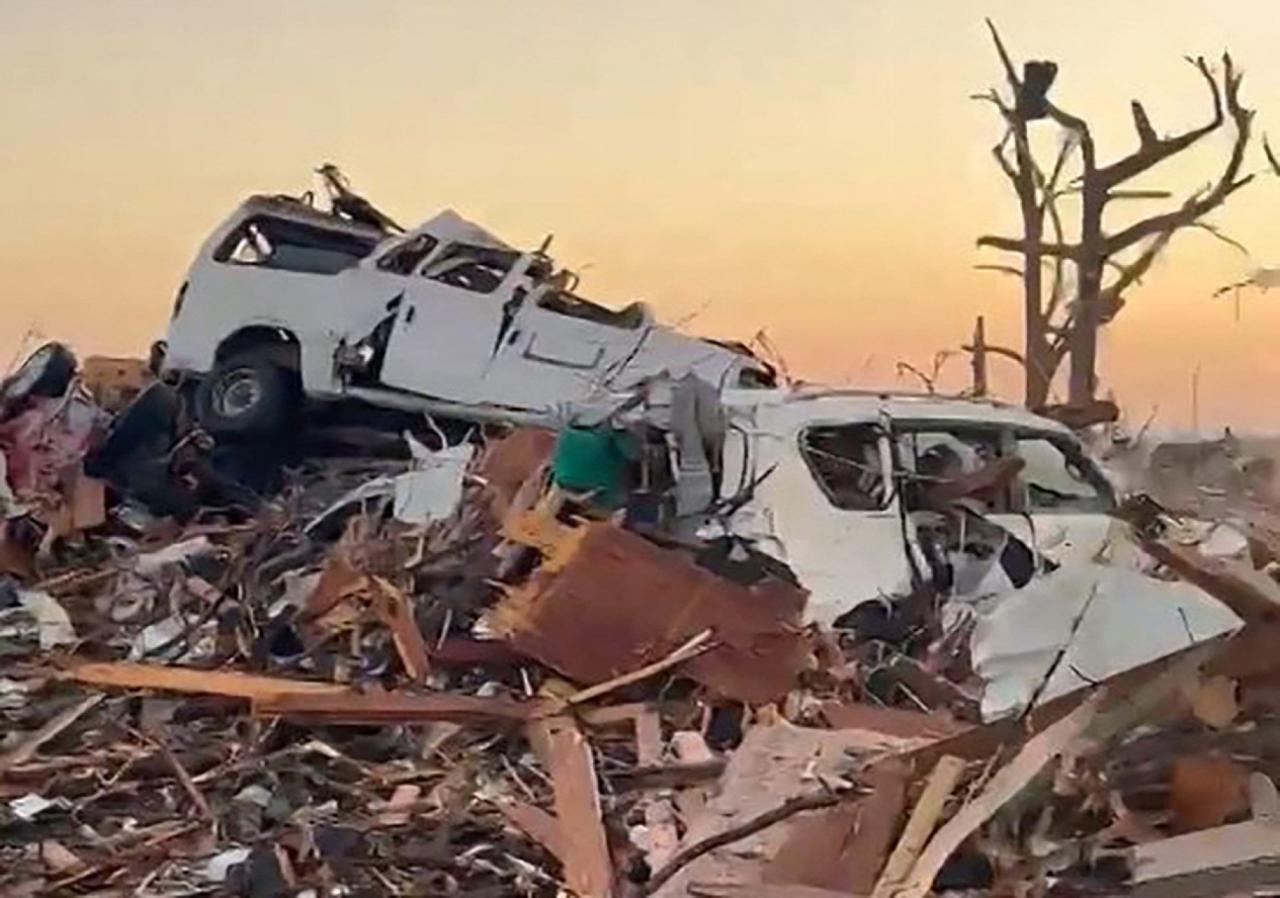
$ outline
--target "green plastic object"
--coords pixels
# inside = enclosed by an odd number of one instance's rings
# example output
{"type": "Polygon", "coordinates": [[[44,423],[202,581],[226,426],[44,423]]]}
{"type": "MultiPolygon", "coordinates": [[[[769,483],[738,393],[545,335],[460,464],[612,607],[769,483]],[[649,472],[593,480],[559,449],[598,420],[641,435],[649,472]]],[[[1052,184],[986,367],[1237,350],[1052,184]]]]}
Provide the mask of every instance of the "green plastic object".
{"type": "Polygon", "coordinates": [[[626,434],[609,428],[586,428],[570,426],[562,429],[558,437],[552,461],[552,474],[555,484],[570,492],[591,492],[593,503],[606,508],[617,508],[624,499],[626,474],[629,461],[629,441],[626,434]]]}

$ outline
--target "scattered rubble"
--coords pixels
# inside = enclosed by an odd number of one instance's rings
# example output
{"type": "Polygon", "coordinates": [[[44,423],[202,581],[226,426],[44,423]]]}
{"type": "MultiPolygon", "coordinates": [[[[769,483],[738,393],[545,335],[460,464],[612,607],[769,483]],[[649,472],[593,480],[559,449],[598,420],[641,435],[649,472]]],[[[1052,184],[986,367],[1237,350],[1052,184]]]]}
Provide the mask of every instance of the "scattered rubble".
{"type": "Polygon", "coordinates": [[[1226,895],[1279,884],[1280,660],[1272,646],[1280,635],[1279,528],[1262,508],[1237,516],[1233,539],[1138,497],[1119,504],[1061,429],[1003,407],[799,393],[742,404],[728,392],[675,379],[637,386],[638,400],[566,418],[558,430],[488,428],[455,438],[429,423],[400,436],[401,457],[281,458],[252,441],[213,439],[193,424],[183,393],[123,363],[81,369],[67,349],[51,343],[1,387],[0,457],[6,461],[0,591],[0,894],[191,895],[730,896],[915,898],[950,891],[999,895],[1226,895]],[[1002,457],[988,437],[999,426],[1026,444],[1024,458],[1002,457]],[[740,440],[747,419],[761,442],[740,440]]]}

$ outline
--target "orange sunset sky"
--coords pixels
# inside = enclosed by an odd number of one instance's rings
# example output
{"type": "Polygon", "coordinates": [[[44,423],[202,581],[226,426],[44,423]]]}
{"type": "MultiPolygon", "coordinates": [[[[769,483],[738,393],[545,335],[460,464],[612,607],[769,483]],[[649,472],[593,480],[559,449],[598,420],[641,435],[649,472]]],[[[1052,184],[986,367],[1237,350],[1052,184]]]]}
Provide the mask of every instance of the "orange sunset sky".
{"type": "MultiPolygon", "coordinates": [[[[1229,48],[1246,72],[1244,97],[1258,112],[1255,129],[1280,136],[1280,3],[1107,0],[964,2],[960,0],[450,2],[0,0],[0,349],[7,360],[29,328],[71,342],[79,353],[140,353],[163,332],[175,290],[200,240],[245,194],[311,189],[311,169],[327,160],[341,165],[359,189],[399,220],[414,223],[449,205],[523,247],[554,231],[556,259],[584,271],[584,292],[613,303],[645,298],[668,320],[691,318],[690,330],[743,339],[765,327],[797,375],[862,384],[915,386],[893,374],[899,358],[926,365],[936,350],[958,346],[982,312],[995,339],[1016,343],[1020,314],[1017,282],[972,267],[1001,258],[973,247],[978,233],[1012,233],[1014,204],[987,151],[1001,132],[992,108],[967,99],[1000,79],[982,17],[994,17],[1016,57],[1057,60],[1056,102],[1091,119],[1104,160],[1132,148],[1129,98],[1142,97],[1158,131],[1178,131],[1209,116],[1205,85],[1182,57],[1229,48]]],[[[1230,299],[1210,299],[1213,290],[1259,265],[1280,264],[1280,177],[1262,176],[1212,219],[1253,251],[1252,260],[1201,232],[1182,233],[1103,339],[1103,379],[1136,421],[1158,406],[1160,427],[1189,425],[1191,372],[1199,365],[1202,428],[1280,429],[1280,292],[1243,294],[1238,321],[1230,299]]],[[[1225,132],[1145,183],[1187,192],[1214,177],[1230,145],[1225,132]]],[[[996,361],[997,387],[1017,399],[1018,372],[996,361]]],[[[966,361],[957,357],[944,369],[947,388],[967,383],[966,361]]],[[[1247,168],[1263,169],[1259,144],[1247,168]]]]}

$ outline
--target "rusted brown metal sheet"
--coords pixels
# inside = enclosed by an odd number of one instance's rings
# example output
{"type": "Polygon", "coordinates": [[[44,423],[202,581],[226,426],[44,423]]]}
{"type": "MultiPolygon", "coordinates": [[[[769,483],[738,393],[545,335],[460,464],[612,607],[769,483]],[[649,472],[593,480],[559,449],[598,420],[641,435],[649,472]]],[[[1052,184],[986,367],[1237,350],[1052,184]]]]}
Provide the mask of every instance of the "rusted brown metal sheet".
{"type": "Polygon", "coordinates": [[[494,631],[517,650],[584,684],[602,683],[664,657],[698,633],[710,629],[715,647],[684,665],[683,673],[727,698],[756,703],[775,701],[790,689],[810,650],[799,621],[806,593],[770,577],[750,587],[733,583],[699,567],[686,553],[654,545],[641,537],[606,523],[592,523],[550,556],[528,582],[513,592],[495,610],[492,620],[494,631]]]}

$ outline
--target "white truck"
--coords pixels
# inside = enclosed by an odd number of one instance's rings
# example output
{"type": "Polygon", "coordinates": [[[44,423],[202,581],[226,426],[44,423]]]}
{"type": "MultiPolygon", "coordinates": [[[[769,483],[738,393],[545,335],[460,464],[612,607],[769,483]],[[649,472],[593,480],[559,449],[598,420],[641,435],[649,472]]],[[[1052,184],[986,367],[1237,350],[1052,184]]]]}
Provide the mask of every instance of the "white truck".
{"type": "Polygon", "coordinates": [[[929,531],[936,519],[924,493],[933,478],[929,467],[941,458],[955,458],[957,475],[1003,460],[1020,460],[1016,475],[989,492],[968,533],[951,534],[961,545],[949,562],[958,563],[954,592],[973,594],[992,587],[1009,588],[999,570],[999,552],[983,557],[972,554],[982,518],[998,526],[1043,558],[1063,566],[1090,561],[1104,549],[1118,524],[1109,514],[1116,506],[1115,486],[1068,428],[1021,408],[993,401],[816,387],[724,392],[729,425],[723,456],[723,495],[739,491],[746,497],[724,523],[725,530],[789,564],[810,594],[808,615],[826,625],[867,600],[910,592],[914,580],[931,580],[929,531]]]}
{"type": "Polygon", "coordinates": [[[202,425],[215,434],[263,434],[281,430],[304,401],[353,399],[383,407],[468,419],[535,420],[547,417],[557,405],[628,387],[652,375],[694,373],[711,383],[733,387],[772,384],[773,371],[743,346],[693,338],[657,322],[641,302],[615,311],[577,295],[575,274],[557,267],[545,250],[520,251],[449,210],[402,234],[318,209],[307,202],[285,196],[253,196],[206,239],[179,290],[167,334],[164,372],[197,381],[196,401],[202,425]]]}

